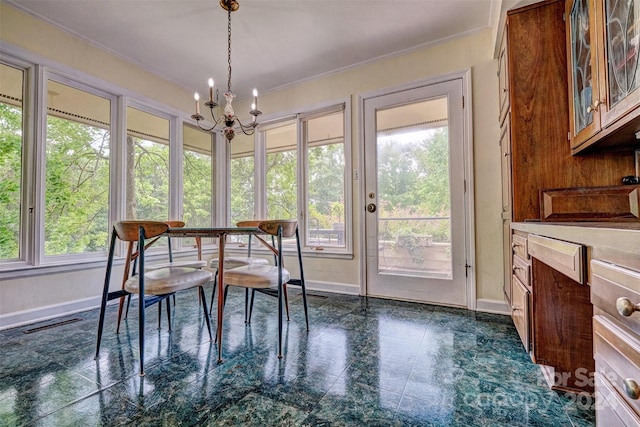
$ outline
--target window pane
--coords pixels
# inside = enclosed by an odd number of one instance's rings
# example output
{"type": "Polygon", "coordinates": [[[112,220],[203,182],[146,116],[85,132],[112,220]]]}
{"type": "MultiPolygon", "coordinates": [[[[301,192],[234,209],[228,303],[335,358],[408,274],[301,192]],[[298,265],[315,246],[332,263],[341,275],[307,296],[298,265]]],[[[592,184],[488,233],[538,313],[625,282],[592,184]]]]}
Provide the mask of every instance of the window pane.
{"type": "Polygon", "coordinates": [[[108,237],[110,121],[110,100],[54,81],[48,81],[47,101],[46,177],[45,198],[45,255],[58,255],[97,252],[106,251],[108,237]]]}
{"type": "Polygon", "coordinates": [[[128,106],[127,111],[127,169],[126,176],[127,188],[126,215],[127,219],[139,219],[165,221],[169,219],[169,133],[170,125],[169,120],[128,106]]]}
{"type": "Polygon", "coordinates": [[[0,174],[1,178],[0,183],[0,260],[18,259],[21,257],[20,236],[22,228],[21,217],[22,146],[23,110],[23,86],[24,76],[23,71],[0,63],[0,174]]]}
{"type": "Polygon", "coordinates": [[[266,146],[266,179],[267,213],[267,219],[297,219],[297,174],[296,127],[295,122],[275,127],[264,131],[266,146]]]}
{"type": "Polygon", "coordinates": [[[344,235],[345,219],[345,184],[344,179],[345,167],[344,144],[344,124],[343,111],[324,116],[306,120],[304,124],[305,145],[307,149],[308,167],[307,234],[307,245],[345,247],[344,235]]]}
{"type": "MultiPolygon", "coordinates": [[[[212,227],[213,167],[213,139],[212,134],[193,127],[185,125],[183,131],[183,191],[184,221],[187,227],[212,227]]],[[[194,239],[182,239],[182,246],[195,245],[194,239]]]]}
{"type": "Polygon", "coordinates": [[[230,184],[231,188],[230,197],[230,219],[231,225],[235,225],[238,221],[254,219],[254,137],[241,134],[236,134],[236,136],[230,144],[231,153],[230,168],[230,184]]]}

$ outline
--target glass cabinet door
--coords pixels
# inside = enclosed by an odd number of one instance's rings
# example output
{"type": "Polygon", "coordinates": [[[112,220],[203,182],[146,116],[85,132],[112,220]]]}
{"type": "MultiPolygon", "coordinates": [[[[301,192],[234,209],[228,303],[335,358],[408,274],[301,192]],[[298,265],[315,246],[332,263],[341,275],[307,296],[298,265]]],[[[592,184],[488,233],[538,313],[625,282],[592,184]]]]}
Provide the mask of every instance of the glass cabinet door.
{"type": "Polygon", "coordinates": [[[640,36],[640,0],[605,0],[605,14],[606,20],[605,30],[607,61],[607,80],[608,102],[609,108],[613,109],[619,104],[640,85],[640,76],[638,48],[640,36]]]}
{"type": "Polygon", "coordinates": [[[592,41],[590,16],[592,12],[591,7],[591,0],[575,0],[572,5],[570,13],[570,25],[569,30],[570,38],[571,72],[572,100],[572,138],[578,135],[594,122],[594,116],[593,99],[599,96],[594,84],[597,88],[597,78],[594,74],[597,70],[593,65],[594,53],[592,49],[592,41]]]}

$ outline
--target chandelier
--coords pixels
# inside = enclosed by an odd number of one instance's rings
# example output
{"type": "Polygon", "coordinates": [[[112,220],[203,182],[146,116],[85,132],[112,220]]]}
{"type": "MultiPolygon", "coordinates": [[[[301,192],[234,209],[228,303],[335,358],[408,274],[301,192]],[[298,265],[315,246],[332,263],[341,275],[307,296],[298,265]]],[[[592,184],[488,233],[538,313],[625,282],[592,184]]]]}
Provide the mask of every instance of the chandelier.
{"type": "Polygon", "coordinates": [[[232,105],[235,95],[232,91],[231,78],[232,71],[231,60],[231,13],[237,11],[239,7],[237,0],[219,0],[220,6],[228,12],[228,69],[227,90],[223,95],[225,99],[225,105],[223,109],[218,103],[218,89],[214,89],[214,81],[211,77],[208,81],[209,89],[209,100],[203,104],[210,110],[213,126],[209,127],[203,126],[200,122],[205,119],[200,113],[200,97],[197,91],[194,95],[196,112],[190,117],[195,120],[199,128],[205,131],[221,131],[229,143],[235,136],[235,125],[246,135],[253,135],[257,124],[256,118],[262,113],[257,108],[257,100],[258,94],[257,89],[253,88],[253,101],[249,113],[252,117],[251,123],[246,124],[242,123],[235,113],[232,105]]]}

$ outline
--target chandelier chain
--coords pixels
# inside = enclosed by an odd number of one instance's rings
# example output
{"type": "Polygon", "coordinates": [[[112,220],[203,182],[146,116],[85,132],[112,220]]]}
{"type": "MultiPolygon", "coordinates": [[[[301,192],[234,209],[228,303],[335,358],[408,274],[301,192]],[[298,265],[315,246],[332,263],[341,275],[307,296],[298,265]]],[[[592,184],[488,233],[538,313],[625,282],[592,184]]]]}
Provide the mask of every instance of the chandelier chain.
{"type": "Polygon", "coordinates": [[[231,92],[231,75],[232,71],[231,60],[231,8],[229,8],[228,13],[228,92],[231,92]]]}
{"type": "Polygon", "coordinates": [[[252,117],[251,122],[246,124],[241,122],[233,109],[232,102],[235,96],[232,92],[232,51],[231,12],[238,10],[239,6],[237,0],[220,0],[220,6],[228,12],[228,47],[227,51],[228,55],[228,69],[227,92],[223,95],[227,103],[223,106],[218,104],[218,90],[216,87],[214,96],[214,87],[213,78],[209,78],[209,100],[203,104],[210,110],[213,123],[210,127],[202,124],[204,118],[200,113],[199,95],[197,92],[193,95],[196,103],[196,112],[190,117],[195,120],[199,128],[208,132],[213,131],[222,133],[229,143],[234,137],[237,129],[246,135],[253,135],[258,125],[257,117],[263,113],[258,110],[258,94],[257,89],[253,89],[253,101],[249,113],[252,117]]]}

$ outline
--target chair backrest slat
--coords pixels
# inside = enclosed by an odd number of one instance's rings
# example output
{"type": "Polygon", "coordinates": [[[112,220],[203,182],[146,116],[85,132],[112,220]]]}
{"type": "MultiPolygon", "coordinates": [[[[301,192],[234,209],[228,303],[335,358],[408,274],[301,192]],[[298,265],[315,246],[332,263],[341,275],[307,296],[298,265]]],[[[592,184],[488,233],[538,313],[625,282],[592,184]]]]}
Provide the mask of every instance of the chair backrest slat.
{"type": "Polygon", "coordinates": [[[139,237],[139,228],[143,226],[145,233],[145,238],[152,238],[160,235],[166,232],[169,227],[166,222],[154,221],[141,221],[129,220],[127,221],[119,221],[114,224],[114,229],[119,239],[127,242],[138,241],[139,237]]]}
{"type": "Polygon", "coordinates": [[[297,228],[297,221],[293,220],[269,220],[265,221],[259,221],[258,228],[264,232],[273,235],[278,235],[278,228],[282,226],[282,237],[287,238],[294,236],[297,228]]]}

